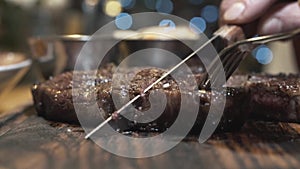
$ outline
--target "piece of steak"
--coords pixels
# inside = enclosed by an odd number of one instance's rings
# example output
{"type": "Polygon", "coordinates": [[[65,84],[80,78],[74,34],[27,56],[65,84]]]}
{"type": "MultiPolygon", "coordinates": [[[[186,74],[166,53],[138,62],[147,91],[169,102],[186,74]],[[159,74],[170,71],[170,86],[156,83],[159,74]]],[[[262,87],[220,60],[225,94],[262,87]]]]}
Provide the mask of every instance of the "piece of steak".
{"type": "MultiPolygon", "coordinates": [[[[33,99],[35,108],[39,116],[45,117],[46,119],[55,121],[71,123],[78,124],[77,116],[75,112],[73,99],[79,102],[84,106],[92,104],[93,99],[90,95],[96,92],[101,91],[104,93],[105,89],[110,90],[110,82],[115,66],[112,64],[110,64],[97,72],[96,77],[93,71],[87,71],[69,72],[63,73],[52,78],[44,82],[33,85],[32,90],[33,99]],[[74,74],[80,75],[80,79],[73,79],[74,74]],[[74,94],[72,93],[72,89],[74,89],[74,94]]],[[[109,104],[98,104],[108,111],[110,109],[109,104]]],[[[87,115],[92,117],[97,115],[87,113],[87,115]]],[[[104,95],[101,97],[105,98],[104,95]]]]}
{"type": "Polygon", "coordinates": [[[249,76],[249,80],[247,82],[246,87],[249,88],[251,98],[249,103],[251,112],[251,118],[262,120],[270,121],[295,122],[300,123],[300,74],[296,75],[284,75],[286,74],[270,75],[265,74],[257,75],[258,74],[249,76]]]}
{"type": "MultiPolygon", "coordinates": [[[[132,98],[143,91],[149,84],[161,76],[165,71],[157,68],[135,69],[127,70],[124,72],[115,74],[117,80],[116,85],[112,85],[112,78],[115,67],[111,65],[101,69],[96,73],[93,71],[77,71],[64,73],[42,83],[33,86],[32,91],[35,107],[39,115],[49,120],[79,124],[77,116],[83,117],[85,120],[89,120],[91,126],[98,124],[104,119],[111,115],[117,110],[114,98],[118,98],[127,97],[132,98]],[[94,111],[89,111],[88,107],[95,104],[100,108],[99,114],[90,113],[94,111]],[[80,111],[80,114],[76,114],[74,106],[75,102],[80,111]],[[131,81],[127,85],[125,81],[131,81]]],[[[192,102],[187,102],[185,107],[194,106],[195,102],[199,105],[199,109],[195,124],[190,124],[184,120],[181,125],[193,125],[192,133],[199,133],[207,117],[209,110],[212,98],[217,99],[219,95],[226,95],[226,103],[224,113],[220,123],[218,127],[219,131],[223,131],[235,129],[239,129],[247,117],[247,111],[245,111],[244,106],[248,101],[247,89],[240,86],[213,93],[204,91],[200,91],[189,85],[188,79],[195,77],[197,83],[201,78],[201,73],[195,75],[191,74],[182,73],[182,78],[179,74],[179,82],[174,80],[170,75],[168,77],[154,86],[150,93],[154,91],[154,98],[161,95],[155,95],[155,91],[159,91],[166,96],[166,106],[162,113],[155,120],[140,123],[138,119],[140,119],[150,107],[149,97],[148,93],[134,103],[136,109],[125,112],[124,118],[122,115],[111,123],[114,127],[123,130],[146,131],[164,131],[171,126],[176,119],[179,111],[182,98],[193,98],[192,102]],[[187,83],[186,88],[181,92],[177,83],[187,83]],[[127,113],[136,119],[126,120],[127,113]]],[[[156,104],[160,104],[160,99],[151,99],[150,95],[151,105],[155,106],[156,104]]],[[[185,108],[184,113],[188,116],[191,110],[185,108]]]]}

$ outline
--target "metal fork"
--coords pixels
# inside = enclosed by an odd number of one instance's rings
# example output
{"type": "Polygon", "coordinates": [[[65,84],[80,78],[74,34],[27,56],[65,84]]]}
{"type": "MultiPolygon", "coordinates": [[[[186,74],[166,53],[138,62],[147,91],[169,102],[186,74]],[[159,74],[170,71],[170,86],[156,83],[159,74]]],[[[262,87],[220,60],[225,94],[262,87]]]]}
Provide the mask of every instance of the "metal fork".
{"type": "Polygon", "coordinates": [[[229,78],[235,71],[243,60],[249,55],[249,51],[245,51],[239,50],[236,48],[243,47],[243,45],[251,44],[251,46],[259,45],[264,44],[275,41],[284,40],[290,39],[298,35],[300,35],[300,28],[297,29],[289,32],[284,33],[280,33],[271,35],[261,36],[251,38],[238,41],[230,45],[219,52],[219,57],[216,57],[209,66],[206,72],[210,72],[211,73],[206,73],[205,77],[201,84],[200,85],[201,88],[207,89],[211,86],[213,86],[220,77],[221,76],[220,72],[224,70],[226,79],[226,82],[229,78]]]}

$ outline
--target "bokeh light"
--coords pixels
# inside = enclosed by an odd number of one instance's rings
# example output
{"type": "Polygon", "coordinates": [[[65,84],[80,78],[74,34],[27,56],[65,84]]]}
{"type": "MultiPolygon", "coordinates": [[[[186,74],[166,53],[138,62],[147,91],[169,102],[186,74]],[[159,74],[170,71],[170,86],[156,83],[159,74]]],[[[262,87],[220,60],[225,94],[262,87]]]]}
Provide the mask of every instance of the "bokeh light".
{"type": "Polygon", "coordinates": [[[117,28],[124,30],[126,30],[130,28],[132,26],[133,22],[132,16],[127,13],[121,13],[116,17],[115,21],[115,25],[116,23],[117,28]]]}
{"type": "Polygon", "coordinates": [[[85,0],[84,3],[85,1],[86,5],[91,6],[96,6],[99,2],[99,0],[85,0]]]}
{"type": "Polygon", "coordinates": [[[194,5],[198,5],[202,3],[204,1],[202,0],[189,0],[190,3],[194,5]]]}
{"type": "Polygon", "coordinates": [[[110,1],[107,1],[104,7],[104,11],[106,15],[107,14],[109,16],[114,17],[120,14],[121,10],[122,10],[122,6],[120,2],[118,1],[112,0],[108,0],[110,1]]]}
{"type": "Polygon", "coordinates": [[[206,21],[201,17],[195,17],[191,19],[190,22],[190,28],[195,32],[199,34],[203,33],[206,29],[206,21]]]}
{"type": "Polygon", "coordinates": [[[145,5],[148,9],[155,10],[156,6],[156,0],[144,0],[145,5]]]}
{"type": "Polygon", "coordinates": [[[130,9],[130,8],[134,7],[134,6],[136,2],[136,0],[120,0],[121,6],[126,9],[130,9]]]}
{"type": "MultiPolygon", "coordinates": [[[[69,1],[67,0],[53,0],[49,1],[49,0],[47,1],[43,0],[45,1],[41,1],[41,5],[47,8],[52,9],[58,10],[60,9],[64,9],[69,3],[69,1]]],[[[25,3],[28,1],[21,0],[25,3]]]]}
{"type": "Polygon", "coordinates": [[[209,5],[205,6],[202,10],[201,15],[208,23],[212,23],[217,21],[218,20],[219,12],[218,7],[213,5],[209,5]]]}
{"type": "Polygon", "coordinates": [[[162,13],[166,13],[170,14],[173,10],[174,6],[172,1],[170,0],[158,0],[156,1],[156,5],[155,7],[157,11],[162,13]]]}
{"type": "Polygon", "coordinates": [[[172,30],[176,28],[176,24],[171,20],[169,19],[166,19],[162,20],[159,24],[159,26],[164,27],[166,27],[166,31],[168,31],[172,30]]]}
{"type": "Polygon", "coordinates": [[[269,47],[265,45],[261,45],[257,47],[253,50],[252,54],[256,59],[259,63],[264,64],[268,64],[272,62],[273,58],[273,53],[269,47]]]}

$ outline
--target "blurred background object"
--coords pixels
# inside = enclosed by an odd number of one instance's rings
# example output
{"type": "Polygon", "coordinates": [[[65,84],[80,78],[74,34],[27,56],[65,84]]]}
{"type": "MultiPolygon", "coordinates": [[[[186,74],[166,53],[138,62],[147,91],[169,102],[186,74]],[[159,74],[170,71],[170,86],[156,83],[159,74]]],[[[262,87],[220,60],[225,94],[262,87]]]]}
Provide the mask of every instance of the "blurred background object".
{"type": "Polygon", "coordinates": [[[7,99],[7,94],[15,87],[28,71],[30,68],[31,63],[31,59],[30,59],[22,53],[4,52],[0,52],[0,114],[3,110],[3,101],[7,99]]]}
{"type": "MultiPolygon", "coordinates": [[[[0,50],[6,50],[19,51],[31,55],[27,42],[27,38],[35,36],[43,36],[69,34],[82,34],[91,35],[102,26],[116,19],[124,17],[130,18],[130,14],[141,12],[158,12],[176,15],[189,21],[202,31],[209,37],[218,26],[219,4],[221,0],[127,0],[32,0],[0,0],[0,50]]],[[[270,72],[298,72],[293,56],[293,49],[290,42],[280,42],[266,46],[261,46],[254,50],[253,57],[248,57],[241,70],[255,72],[265,71],[270,72]]],[[[116,26],[121,30],[134,29],[134,22],[146,22],[144,21],[132,21],[130,22],[116,22],[116,26]]],[[[172,24],[172,21],[163,21],[158,25],[168,24],[172,24]]]]}

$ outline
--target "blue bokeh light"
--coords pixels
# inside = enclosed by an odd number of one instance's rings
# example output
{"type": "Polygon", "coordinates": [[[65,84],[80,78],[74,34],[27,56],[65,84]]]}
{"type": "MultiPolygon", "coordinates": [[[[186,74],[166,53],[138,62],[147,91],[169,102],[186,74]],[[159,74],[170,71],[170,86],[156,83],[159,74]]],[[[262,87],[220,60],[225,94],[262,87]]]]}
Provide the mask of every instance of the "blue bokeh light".
{"type": "Polygon", "coordinates": [[[157,11],[162,13],[166,13],[170,14],[173,10],[174,6],[173,2],[170,0],[157,0],[156,3],[155,7],[157,11]]]}
{"type": "Polygon", "coordinates": [[[169,19],[163,19],[159,24],[159,26],[164,27],[166,27],[166,31],[174,30],[176,28],[176,24],[171,20],[169,19]]]}
{"type": "Polygon", "coordinates": [[[190,3],[194,5],[199,5],[204,1],[202,0],[189,0],[190,3]]]}
{"type": "Polygon", "coordinates": [[[201,17],[195,17],[191,19],[190,22],[190,28],[195,32],[199,34],[203,33],[206,29],[206,21],[201,17]]]}
{"type": "Polygon", "coordinates": [[[253,50],[252,54],[256,59],[258,62],[265,65],[271,63],[273,59],[273,53],[269,47],[265,45],[261,45],[257,47],[253,50]]]}
{"type": "Polygon", "coordinates": [[[123,8],[129,9],[133,7],[135,5],[136,1],[137,0],[120,0],[120,2],[123,8]]]}
{"type": "Polygon", "coordinates": [[[212,23],[217,21],[218,19],[219,14],[219,10],[217,6],[212,5],[209,5],[205,6],[202,10],[201,15],[208,23],[212,23]]]}
{"type": "Polygon", "coordinates": [[[115,23],[117,27],[118,28],[123,30],[127,30],[128,29],[132,26],[133,22],[132,16],[127,13],[120,13],[117,17],[116,15],[115,23]]]}

